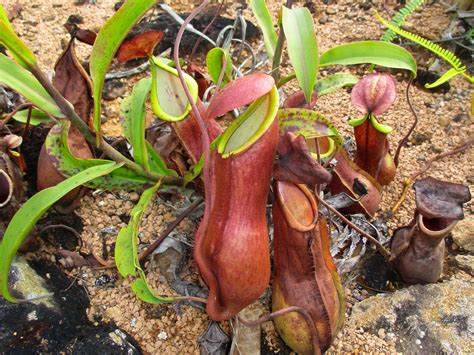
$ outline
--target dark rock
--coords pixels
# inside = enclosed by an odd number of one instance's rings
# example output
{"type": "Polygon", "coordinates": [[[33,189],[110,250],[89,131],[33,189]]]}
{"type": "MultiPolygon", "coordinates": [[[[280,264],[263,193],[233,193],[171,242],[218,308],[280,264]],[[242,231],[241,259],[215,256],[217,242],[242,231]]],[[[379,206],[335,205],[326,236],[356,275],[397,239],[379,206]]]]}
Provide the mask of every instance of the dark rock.
{"type": "Polygon", "coordinates": [[[88,321],[86,310],[89,305],[89,300],[85,291],[62,273],[56,265],[40,260],[31,261],[31,266],[25,259],[20,257],[14,262],[10,276],[10,287],[13,295],[22,299],[27,299],[31,301],[13,304],[0,297],[0,353],[18,354],[59,353],[90,354],[141,354],[138,345],[122,331],[118,329],[113,325],[103,325],[95,326],[88,321]]]}
{"type": "Polygon", "coordinates": [[[83,22],[83,17],[79,15],[73,14],[68,17],[67,22],[69,24],[76,24],[76,25],[84,23],[83,22]]]}

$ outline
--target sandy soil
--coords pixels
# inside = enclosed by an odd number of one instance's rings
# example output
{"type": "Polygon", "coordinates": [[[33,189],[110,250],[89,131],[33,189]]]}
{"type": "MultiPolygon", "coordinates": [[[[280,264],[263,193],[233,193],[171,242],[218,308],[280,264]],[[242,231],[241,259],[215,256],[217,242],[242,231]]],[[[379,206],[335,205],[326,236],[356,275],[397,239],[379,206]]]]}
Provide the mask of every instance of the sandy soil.
{"type": "MultiPolygon", "coordinates": [[[[198,339],[207,327],[208,319],[204,312],[190,306],[174,307],[148,305],[136,299],[130,290],[128,281],[121,279],[114,270],[94,270],[84,268],[71,272],[87,289],[91,299],[90,318],[113,321],[134,336],[146,353],[174,354],[179,353],[199,353],[198,339]],[[116,281],[105,285],[95,282],[105,274],[116,281]]],[[[463,142],[473,131],[473,121],[469,114],[469,85],[458,77],[451,82],[452,88],[447,94],[432,94],[415,87],[411,87],[411,100],[419,116],[419,124],[406,149],[402,151],[397,177],[384,191],[381,213],[388,211],[400,194],[403,180],[419,168],[434,154],[451,149],[463,142]]],[[[21,0],[22,11],[12,23],[18,33],[36,53],[44,70],[50,72],[68,37],[62,25],[71,14],[83,16],[83,27],[97,31],[113,11],[114,0],[97,0],[97,4],[75,5],[74,0],[21,0]]],[[[321,52],[335,45],[352,41],[378,38],[382,32],[381,27],[371,14],[376,9],[387,17],[394,14],[394,4],[384,5],[384,1],[375,1],[370,9],[364,10],[359,1],[342,0],[328,4],[316,0],[314,19],[321,52]]],[[[83,219],[85,228],[82,234],[85,252],[102,253],[104,242],[110,253],[117,233],[125,224],[123,216],[127,216],[138,198],[137,193],[117,192],[103,192],[87,196],[76,211],[83,219]]],[[[381,334],[349,333],[343,331],[338,336],[332,348],[334,352],[353,351],[395,352],[394,341],[381,334]]],[[[423,13],[415,13],[408,22],[407,28],[430,38],[439,38],[451,19],[443,13],[449,5],[437,2],[426,7],[423,13]]],[[[474,193],[472,162],[473,150],[434,164],[427,175],[454,182],[468,183],[474,193]]],[[[332,120],[345,136],[352,131],[345,121],[360,114],[351,106],[349,93],[342,90],[318,100],[318,110],[332,120]]],[[[405,98],[407,79],[397,74],[397,101],[383,117],[385,123],[394,126],[391,142],[393,148],[408,129],[413,119],[405,98]]],[[[145,246],[165,229],[167,223],[175,218],[177,211],[157,197],[145,214],[141,228],[141,247],[145,246]]],[[[121,98],[106,103],[107,121],[104,126],[105,135],[119,136],[118,116],[121,98]]],[[[390,230],[409,221],[413,213],[413,195],[410,191],[407,202],[388,222],[390,230]]],[[[158,294],[174,294],[163,277],[155,271],[149,273],[149,281],[158,294]]],[[[347,316],[353,303],[370,295],[367,291],[349,283],[345,289],[348,300],[347,316]]],[[[178,227],[178,234],[186,234],[190,243],[195,225],[189,218],[178,227]]],[[[185,265],[184,280],[199,282],[191,260],[185,265]]],[[[277,343],[272,323],[263,325],[271,348],[277,343]]],[[[264,313],[270,296],[268,292],[262,298],[259,308],[260,314],[264,313]]],[[[423,52],[416,52],[416,57],[421,60],[420,65],[426,64],[430,57],[423,52]]],[[[79,44],[80,58],[87,58],[90,48],[79,44]]],[[[189,8],[189,2],[172,2],[177,9],[189,8]]],[[[360,76],[364,74],[363,68],[352,68],[351,72],[360,76]]],[[[126,81],[127,93],[136,77],[126,81]]],[[[2,3],[9,9],[15,4],[10,0],[2,3]]],[[[276,10],[279,2],[271,1],[271,8],[276,10]]],[[[251,13],[246,9],[245,16],[251,19],[251,13]]],[[[229,329],[229,325],[223,324],[224,329],[229,329]]],[[[323,69],[321,75],[328,74],[323,69]]]]}

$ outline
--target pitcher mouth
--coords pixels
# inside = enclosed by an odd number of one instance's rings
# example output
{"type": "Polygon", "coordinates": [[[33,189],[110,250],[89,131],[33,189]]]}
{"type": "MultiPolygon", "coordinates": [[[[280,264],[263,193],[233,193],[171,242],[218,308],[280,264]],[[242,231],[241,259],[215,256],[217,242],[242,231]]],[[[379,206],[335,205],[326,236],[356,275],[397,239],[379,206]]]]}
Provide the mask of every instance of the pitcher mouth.
{"type": "Polygon", "coordinates": [[[418,225],[421,231],[426,234],[430,236],[436,237],[447,233],[453,228],[457,221],[452,219],[444,218],[429,218],[422,216],[420,213],[417,218],[418,225]]]}
{"type": "Polygon", "coordinates": [[[318,207],[315,198],[305,184],[296,184],[278,181],[276,184],[276,189],[275,191],[284,215],[290,227],[300,232],[308,232],[314,228],[318,220],[318,207]],[[306,203],[311,209],[311,222],[305,224],[302,220],[302,216],[297,215],[300,211],[301,206],[292,206],[292,201],[285,201],[285,197],[290,197],[292,191],[299,191],[300,197],[306,200],[299,202],[303,204],[306,203]]]}
{"type": "Polygon", "coordinates": [[[9,175],[2,169],[0,169],[0,207],[3,207],[9,203],[13,194],[13,183],[9,175]]]}

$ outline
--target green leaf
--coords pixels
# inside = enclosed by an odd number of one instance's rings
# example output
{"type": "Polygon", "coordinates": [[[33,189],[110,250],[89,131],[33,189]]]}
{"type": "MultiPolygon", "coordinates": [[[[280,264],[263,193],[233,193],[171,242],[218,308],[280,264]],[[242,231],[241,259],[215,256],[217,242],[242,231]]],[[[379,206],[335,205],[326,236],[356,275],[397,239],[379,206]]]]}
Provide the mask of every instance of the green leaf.
{"type": "MultiPolygon", "coordinates": [[[[152,57],[150,61],[152,74],[152,86],[151,101],[153,112],[161,119],[167,121],[176,122],[185,118],[192,109],[178,76],[177,70],[167,65],[168,60],[160,58],[152,57]]],[[[190,75],[183,73],[188,88],[194,101],[198,99],[198,86],[196,82],[190,75]]]]}
{"type": "Polygon", "coordinates": [[[145,103],[151,88],[151,78],[144,78],[137,83],[134,87],[131,95],[127,97],[122,101],[121,110],[121,115],[123,116],[124,120],[122,127],[124,135],[133,148],[133,155],[135,162],[144,167],[148,172],[149,170],[148,153],[145,142],[145,103]]]}
{"type": "Polygon", "coordinates": [[[452,78],[457,75],[465,72],[466,71],[465,67],[464,69],[460,71],[455,68],[451,68],[438,79],[434,82],[430,84],[425,84],[426,89],[427,88],[433,88],[438,86],[448,81],[452,78]]]}
{"type": "Polygon", "coordinates": [[[71,177],[53,187],[45,189],[39,192],[26,201],[13,217],[6,230],[0,245],[0,289],[1,293],[5,299],[11,302],[18,302],[18,300],[10,294],[8,286],[8,276],[11,264],[14,256],[31,229],[46,211],[56,202],[73,189],[88,182],[96,178],[110,173],[121,166],[114,163],[107,163],[87,169],[74,176],[71,177]]]}
{"type": "Polygon", "coordinates": [[[203,153],[198,162],[190,168],[190,170],[185,174],[184,179],[184,185],[186,185],[190,182],[194,180],[202,171],[203,170],[205,157],[203,153]]]}
{"type": "Polygon", "coordinates": [[[299,8],[289,9],[283,6],[283,16],[282,20],[283,27],[287,41],[288,53],[296,75],[299,85],[304,93],[307,103],[311,101],[313,89],[316,81],[318,70],[318,46],[314,28],[312,15],[307,8],[299,8]]]}
{"type": "Polygon", "coordinates": [[[57,105],[38,81],[26,70],[19,66],[9,58],[2,54],[0,54],[0,82],[23,96],[29,101],[42,110],[49,113],[54,116],[60,118],[64,117],[64,116],[57,105]]]}
{"type": "Polygon", "coordinates": [[[158,297],[154,295],[147,283],[145,279],[141,278],[135,280],[131,285],[132,290],[137,296],[141,300],[148,303],[155,304],[160,304],[172,302],[174,299],[170,297],[158,297]]]}
{"type": "Polygon", "coordinates": [[[163,160],[148,141],[145,141],[146,147],[148,152],[150,169],[154,172],[160,175],[165,176],[171,176],[178,177],[178,174],[173,170],[168,168],[166,164],[163,160]]]}
{"type": "Polygon", "coordinates": [[[100,140],[101,107],[102,91],[106,73],[118,48],[127,34],[133,26],[156,2],[156,0],[127,0],[120,8],[103,26],[95,40],[90,58],[90,73],[93,84],[94,112],[93,126],[97,134],[97,140],[100,140]]]}
{"type": "Polygon", "coordinates": [[[237,154],[246,150],[262,136],[272,124],[277,114],[279,102],[278,92],[275,85],[272,90],[267,94],[258,99],[249,106],[244,113],[231,123],[229,127],[223,132],[217,144],[218,152],[222,154],[225,159],[233,154],[237,154]]]}
{"type": "Polygon", "coordinates": [[[138,228],[143,214],[161,184],[159,182],[143,192],[137,204],[131,211],[131,218],[127,227],[122,228],[116,240],[115,253],[115,260],[119,273],[125,278],[130,275],[135,277],[137,270],[140,270],[137,247],[138,245],[138,228]]]}
{"type": "Polygon", "coordinates": [[[232,61],[228,52],[229,51],[217,47],[210,50],[207,55],[206,59],[206,63],[208,70],[210,76],[214,83],[217,84],[225,60],[226,66],[224,74],[222,81],[221,88],[225,86],[228,82],[232,81],[232,61]]]}
{"type": "Polygon", "coordinates": [[[272,59],[273,58],[278,39],[278,37],[274,28],[272,19],[268,9],[266,5],[265,0],[250,0],[250,4],[254,15],[257,20],[257,22],[262,31],[267,52],[269,58],[272,59]]]}
{"type": "Polygon", "coordinates": [[[21,66],[27,69],[30,69],[37,65],[37,60],[33,53],[26,45],[16,34],[13,28],[8,20],[5,15],[3,8],[0,12],[0,44],[7,48],[10,53],[21,66]]]}
{"type": "MultiPolygon", "coordinates": [[[[46,138],[45,143],[46,150],[56,169],[65,176],[72,176],[88,168],[112,162],[110,160],[100,159],[80,159],[75,157],[69,149],[68,142],[68,133],[70,125],[70,121],[62,121],[52,127],[46,138]]],[[[137,190],[149,187],[154,183],[147,178],[136,173],[126,167],[121,167],[110,174],[87,182],[85,185],[92,188],[109,189],[137,190]]]]}
{"type": "Polygon", "coordinates": [[[316,84],[315,90],[317,91],[318,97],[334,92],[343,87],[355,85],[358,81],[358,78],[350,74],[342,73],[337,73],[328,76],[319,80],[316,84]]]}
{"type": "MultiPolygon", "coordinates": [[[[35,126],[40,125],[38,124],[50,122],[52,121],[47,114],[44,113],[44,112],[37,109],[32,109],[31,112],[30,121],[30,125],[35,126]]],[[[28,109],[24,110],[22,110],[17,112],[12,118],[18,122],[26,124],[27,122],[28,113],[28,109]]]]}
{"type": "Polygon", "coordinates": [[[143,214],[155,195],[160,185],[160,181],[152,187],[144,191],[135,207],[131,210],[131,218],[127,227],[122,228],[117,238],[115,248],[115,260],[119,273],[125,278],[129,276],[134,277],[139,277],[131,284],[131,288],[138,298],[146,302],[154,304],[160,304],[173,301],[173,299],[168,297],[159,297],[155,296],[147,284],[145,275],[139,264],[138,253],[138,235],[139,227],[143,214]]]}
{"type": "Polygon", "coordinates": [[[0,4],[0,21],[2,21],[6,24],[8,24],[11,28],[11,25],[6,12],[3,6],[3,5],[0,4]]]}
{"type": "Polygon", "coordinates": [[[282,87],[282,86],[296,78],[296,74],[293,72],[288,75],[281,78],[276,85],[278,89],[279,88],[282,87]]]}
{"type": "Polygon", "coordinates": [[[353,42],[337,46],[330,49],[323,53],[319,58],[321,67],[333,65],[373,64],[396,69],[403,69],[411,71],[414,77],[416,77],[417,66],[415,60],[408,51],[401,47],[391,43],[380,41],[362,41],[358,42],[353,42]]]}

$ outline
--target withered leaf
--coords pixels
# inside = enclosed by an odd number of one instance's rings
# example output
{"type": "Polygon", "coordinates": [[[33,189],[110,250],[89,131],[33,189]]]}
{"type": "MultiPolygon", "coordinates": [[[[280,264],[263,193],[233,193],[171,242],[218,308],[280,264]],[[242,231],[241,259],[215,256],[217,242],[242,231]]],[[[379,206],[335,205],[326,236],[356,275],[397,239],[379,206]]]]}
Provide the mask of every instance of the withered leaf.
{"type": "Polygon", "coordinates": [[[307,146],[304,136],[298,136],[291,132],[286,132],[280,139],[278,147],[279,158],[276,162],[274,168],[274,177],[279,181],[283,181],[292,182],[298,184],[305,184],[313,188],[317,184],[327,183],[331,181],[331,174],[319,164],[316,161],[312,156],[307,146]]]}
{"type": "Polygon", "coordinates": [[[62,54],[55,66],[55,76],[53,82],[54,85],[58,90],[74,107],[77,114],[87,123],[89,122],[89,118],[92,111],[93,103],[91,86],[91,82],[88,75],[78,60],[75,53],[75,47],[74,38],[73,38],[66,49],[62,54]]]}
{"type": "Polygon", "coordinates": [[[78,268],[84,266],[95,268],[103,266],[93,255],[82,256],[79,252],[66,250],[67,249],[59,249],[58,254],[62,257],[59,261],[62,265],[64,267],[69,270],[74,268],[78,268]]]}
{"type": "Polygon", "coordinates": [[[230,338],[221,328],[218,323],[214,321],[210,321],[208,327],[201,337],[197,340],[200,344],[200,353],[203,355],[223,355],[227,354],[227,349],[230,342],[230,338]]]}
{"type": "Polygon", "coordinates": [[[463,218],[464,216],[462,204],[470,201],[471,195],[468,187],[461,184],[459,184],[441,181],[431,177],[429,177],[417,181],[414,185],[417,210],[425,217],[430,218],[442,218],[459,220],[463,218]]]}
{"type": "Polygon", "coordinates": [[[148,57],[153,54],[153,51],[156,46],[161,40],[164,34],[163,32],[157,31],[150,31],[139,34],[131,39],[123,42],[118,51],[117,58],[119,62],[125,62],[134,59],[148,57]]]}

